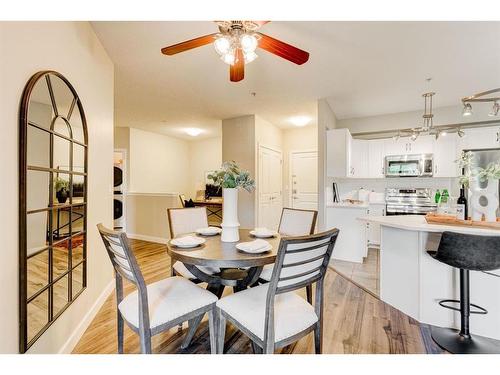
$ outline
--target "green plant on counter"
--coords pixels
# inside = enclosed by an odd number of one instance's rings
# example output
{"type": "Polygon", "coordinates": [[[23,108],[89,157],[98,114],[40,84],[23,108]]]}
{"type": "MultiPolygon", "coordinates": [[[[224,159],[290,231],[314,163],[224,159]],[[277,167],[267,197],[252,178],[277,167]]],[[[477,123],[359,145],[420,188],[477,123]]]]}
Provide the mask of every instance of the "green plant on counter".
{"type": "Polygon", "coordinates": [[[61,178],[60,177],[56,177],[54,180],[54,189],[56,192],[63,191],[68,191],[69,189],[69,181],[61,178]]]}
{"type": "Polygon", "coordinates": [[[222,164],[221,169],[212,173],[208,175],[208,179],[212,180],[214,185],[219,187],[226,188],[240,188],[244,189],[249,192],[252,192],[255,188],[255,182],[250,176],[248,171],[241,170],[235,161],[227,161],[222,164]]]}
{"type": "Polygon", "coordinates": [[[459,177],[459,185],[467,187],[469,186],[472,179],[477,178],[482,182],[491,179],[496,180],[500,180],[500,161],[495,162],[488,164],[487,168],[478,167],[474,168],[472,167],[474,155],[471,151],[466,152],[462,151],[460,158],[455,161],[460,166],[458,167],[463,168],[464,174],[459,177]]]}

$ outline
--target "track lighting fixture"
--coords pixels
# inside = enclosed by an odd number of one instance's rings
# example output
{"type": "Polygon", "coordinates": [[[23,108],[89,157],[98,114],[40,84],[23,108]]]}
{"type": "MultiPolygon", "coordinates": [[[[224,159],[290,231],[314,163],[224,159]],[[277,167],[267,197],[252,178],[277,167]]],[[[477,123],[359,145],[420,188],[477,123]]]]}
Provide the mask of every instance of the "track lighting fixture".
{"type": "Polygon", "coordinates": [[[465,136],[465,133],[464,132],[460,127],[457,131],[458,136],[461,138],[465,136]]]}
{"type": "Polygon", "coordinates": [[[464,103],[464,107],[462,113],[463,116],[468,116],[472,115],[472,107],[470,103],[464,103]]]}
{"type": "Polygon", "coordinates": [[[498,102],[499,101],[495,101],[491,111],[489,112],[488,116],[493,117],[498,115],[500,108],[500,106],[498,102]]]}

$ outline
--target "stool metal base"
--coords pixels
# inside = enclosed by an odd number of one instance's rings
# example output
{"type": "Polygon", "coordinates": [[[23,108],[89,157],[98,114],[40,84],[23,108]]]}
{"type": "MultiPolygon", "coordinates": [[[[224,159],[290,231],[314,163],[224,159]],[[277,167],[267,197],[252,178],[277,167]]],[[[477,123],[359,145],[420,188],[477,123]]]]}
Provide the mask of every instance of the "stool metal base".
{"type": "Polygon", "coordinates": [[[433,326],[431,329],[431,335],[433,340],[443,349],[455,354],[500,354],[500,341],[484,337],[483,336],[471,335],[467,337],[459,335],[459,331],[454,329],[437,327],[433,326]]]}

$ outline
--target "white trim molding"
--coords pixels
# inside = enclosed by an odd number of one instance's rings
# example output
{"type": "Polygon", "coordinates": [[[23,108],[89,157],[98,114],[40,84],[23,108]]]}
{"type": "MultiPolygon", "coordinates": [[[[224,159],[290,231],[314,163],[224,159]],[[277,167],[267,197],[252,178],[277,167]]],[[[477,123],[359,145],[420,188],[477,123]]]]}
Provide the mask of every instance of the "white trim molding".
{"type": "Polygon", "coordinates": [[[180,193],[174,192],[156,192],[158,193],[150,192],[128,192],[124,194],[128,196],[163,196],[174,197],[178,197],[180,193]]]}
{"type": "Polygon", "coordinates": [[[113,291],[115,287],[115,281],[114,276],[109,283],[104,289],[90,309],[73,332],[59,350],[57,354],[70,354],[81,338],[90,324],[93,320],[102,306],[113,291]]]}
{"type": "Polygon", "coordinates": [[[150,236],[138,234],[133,234],[127,233],[127,237],[131,239],[143,240],[144,241],[162,244],[167,244],[169,240],[169,238],[159,237],[150,236]]]}

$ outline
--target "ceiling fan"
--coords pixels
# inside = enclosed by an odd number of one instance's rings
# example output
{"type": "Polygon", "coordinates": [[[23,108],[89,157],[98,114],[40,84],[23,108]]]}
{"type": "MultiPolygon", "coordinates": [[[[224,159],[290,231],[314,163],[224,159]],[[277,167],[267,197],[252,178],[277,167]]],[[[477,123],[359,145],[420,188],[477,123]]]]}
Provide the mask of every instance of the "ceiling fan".
{"type": "Polygon", "coordinates": [[[216,51],[224,62],[230,65],[230,80],[235,83],[244,79],[244,65],[254,60],[258,57],[255,52],[256,48],[260,48],[296,64],[301,65],[308,61],[309,57],[309,53],[286,43],[256,31],[262,26],[271,21],[215,21],[219,28],[219,32],[203,36],[162,48],[161,52],[166,55],[172,55],[212,43],[213,43],[216,51]]]}

